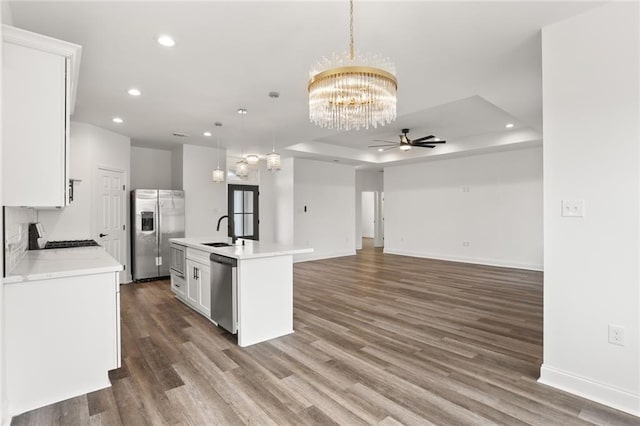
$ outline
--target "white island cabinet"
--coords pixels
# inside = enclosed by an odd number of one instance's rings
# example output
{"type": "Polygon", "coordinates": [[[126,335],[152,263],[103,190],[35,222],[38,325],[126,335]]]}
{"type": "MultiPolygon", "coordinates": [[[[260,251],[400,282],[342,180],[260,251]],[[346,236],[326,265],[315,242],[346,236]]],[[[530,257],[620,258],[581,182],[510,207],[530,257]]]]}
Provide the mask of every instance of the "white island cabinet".
{"type": "Polygon", "coordinates": [[[111,386],[107,371],[121,367],[120,322],[120,295],[119,272],[123,267],[101,247],[28,251],[22,260],[4,279],[4,322],[5,330],[6,394],[8,414],[13,415],[111,386]]]}
{"type": "Polygon", "coordinates": [[[195,310],[211,320],[212,299],[210,255],[215,254],[237,260],[235,285],[235,308],[237,316],[237,340],[239,346],[244,347],[285,335],[293,332],[293,254],[313,252],[312,248],[298,248],[275,244],[268,244],[246,240],[245,245],[239,244],[227,247],[210,247],[202,243],[217,241],[210,238],[179,238],[170,240],[174,247],[182,247],[186,258],[186,266],[183,277],[172,269],[172,288],[177,297],[195,310]],[[187,281],[187,292],[175,285],[187,281]]]}
{"type": "Polygon", "coordinates": [[[3,83],[2,103],[3,169],[3,206],[62,207],[68,205],[69,163],[69,118],[73,111],[81,48],[80,46],[5,25],[3,29],[3,59],[2,63],[3,83]]]}

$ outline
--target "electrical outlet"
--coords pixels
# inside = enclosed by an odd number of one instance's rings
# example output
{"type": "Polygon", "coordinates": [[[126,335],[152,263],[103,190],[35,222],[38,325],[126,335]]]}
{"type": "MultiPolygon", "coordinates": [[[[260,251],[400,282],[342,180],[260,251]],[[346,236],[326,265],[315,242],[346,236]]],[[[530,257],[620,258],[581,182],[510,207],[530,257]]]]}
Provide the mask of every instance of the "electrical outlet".
{"type": "Polygon", "coordinates": [[[470,246],[470,242],[468,241],[463,241],[462,244],[463,247],[468,247],[470,246]]]}
{"type": "Polygon", "coordinates": [[[584,200],[562,200],[562,217],[584,217],[585,213],[584,200]]]}
{"type": "Polygon", "coordinates": [[[624,327],[611,324],[609,324],[608,329],[608,339],[609,343],[617,345],[624,346],[624,327]]]}
{"type": "Polygon", "coordinates": [[[465,193],[466,193],[470,192],[470,188],[467,186],[463,186],[462,188],[462,192],[465,193]]]}

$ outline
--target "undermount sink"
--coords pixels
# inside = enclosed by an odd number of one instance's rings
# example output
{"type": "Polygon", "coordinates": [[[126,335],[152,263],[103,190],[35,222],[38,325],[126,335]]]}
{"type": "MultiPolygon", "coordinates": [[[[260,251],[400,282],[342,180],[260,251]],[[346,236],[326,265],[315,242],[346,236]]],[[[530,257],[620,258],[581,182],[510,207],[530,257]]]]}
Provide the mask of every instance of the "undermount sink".
{"type": "Polygon", "coordinates": [[[231,244],[224,242],[215,242],[211,243],[201,243],[204,245],[214,247],[226,247],[231,246],[231,244]]]}

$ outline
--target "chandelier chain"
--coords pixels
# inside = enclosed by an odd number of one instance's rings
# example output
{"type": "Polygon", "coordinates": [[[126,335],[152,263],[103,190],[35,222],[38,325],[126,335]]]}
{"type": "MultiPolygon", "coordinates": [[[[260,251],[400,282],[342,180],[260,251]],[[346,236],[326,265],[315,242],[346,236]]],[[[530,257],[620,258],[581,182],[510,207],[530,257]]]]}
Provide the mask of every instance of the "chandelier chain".
{"type": "Polygon", "coordinates": [[[350,59],[354,61],[354,37],[353,32],[354,34],[353,27],[353,0],[350,0],[350,59]]]}

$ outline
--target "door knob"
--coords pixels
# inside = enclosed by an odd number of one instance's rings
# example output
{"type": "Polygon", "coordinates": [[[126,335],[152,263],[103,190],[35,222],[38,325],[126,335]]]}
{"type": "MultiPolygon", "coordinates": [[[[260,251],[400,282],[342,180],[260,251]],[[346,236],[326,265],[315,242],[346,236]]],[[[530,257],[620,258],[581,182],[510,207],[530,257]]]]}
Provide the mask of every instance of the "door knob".
{"type": "Polygon", "coordinates": [[[99,236],[99,237],[103,238],[101,237],[104,237],[109,235],[107,234],[100,233],[99,236]]]}

